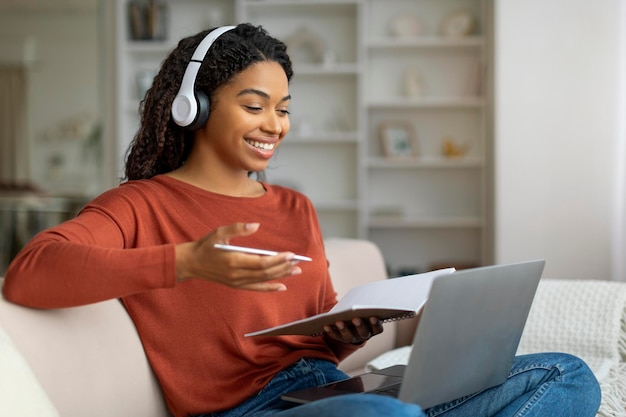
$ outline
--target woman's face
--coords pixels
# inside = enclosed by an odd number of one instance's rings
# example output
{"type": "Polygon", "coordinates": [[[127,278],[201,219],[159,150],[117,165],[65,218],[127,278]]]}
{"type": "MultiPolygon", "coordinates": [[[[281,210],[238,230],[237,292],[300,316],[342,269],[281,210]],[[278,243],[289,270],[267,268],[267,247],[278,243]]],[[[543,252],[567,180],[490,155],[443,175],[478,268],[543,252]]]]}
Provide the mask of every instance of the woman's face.
{"type": "Polygon", "coordinates": [[[228,83],[218,88],[211,102],[211,112],[204,130],[206,144],[213,153],[219,163],[223,164],[224,168],[236,171],[261,171],[265,169],[282,139],[288,132],[290,125],[288,109],[290,98],[288,81],[285,73],[280,64],[272,61],[263,61],[252,65],[237,75],[228,83]]]}

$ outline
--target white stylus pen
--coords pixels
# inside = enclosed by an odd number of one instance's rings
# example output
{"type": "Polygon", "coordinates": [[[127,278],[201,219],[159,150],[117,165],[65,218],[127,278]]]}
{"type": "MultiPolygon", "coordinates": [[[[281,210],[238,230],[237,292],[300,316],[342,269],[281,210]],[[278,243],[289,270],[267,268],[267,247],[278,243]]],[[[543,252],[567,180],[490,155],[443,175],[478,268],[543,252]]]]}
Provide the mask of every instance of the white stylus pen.
{"type": "MultiPolygon", "coordinates": [[[[239,246],[222,244],[214,244],[214,247],[223,250],[241,252],[254,254],[265,255],[276,255],[280,252],[259,249],[239,246]]],[[[295,255],[293,259],[301,261],[312,261],[312,258],[300,255],[295,255]]]]}

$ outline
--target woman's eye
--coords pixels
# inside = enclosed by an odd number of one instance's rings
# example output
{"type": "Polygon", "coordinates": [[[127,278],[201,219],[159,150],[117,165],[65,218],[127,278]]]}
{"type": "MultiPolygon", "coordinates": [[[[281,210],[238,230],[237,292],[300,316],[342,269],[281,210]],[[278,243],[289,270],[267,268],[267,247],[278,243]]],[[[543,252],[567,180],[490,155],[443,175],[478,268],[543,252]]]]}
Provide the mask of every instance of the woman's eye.
{"type": "Polygon", "coordinates": [[[278,110],[278,112],[284,115],[289,115],[290,113],[290,111],[286,109],[280,109],[282,110],[278,110]]]}
{"type": "Polygon", "coordinates": [[[246,109],[253,112],[258,112],[262,110],[262,108],[261,107],[253,106],[245,106],[246,109]]]}

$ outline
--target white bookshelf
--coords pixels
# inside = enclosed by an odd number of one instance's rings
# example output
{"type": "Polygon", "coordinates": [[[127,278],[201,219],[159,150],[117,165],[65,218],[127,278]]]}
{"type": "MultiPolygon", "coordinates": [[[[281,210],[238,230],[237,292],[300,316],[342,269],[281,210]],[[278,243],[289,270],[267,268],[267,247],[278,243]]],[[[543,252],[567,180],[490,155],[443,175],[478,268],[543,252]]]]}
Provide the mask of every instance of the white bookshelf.
{"type": "MultiPolygon", "coordinates": [[[[291,84],[291,130],[266,172],[269,181],[293,187],[308,195],[316,207],[325,236],[365,238],[374,241],[382,250],[392,275],[398,272],[421,271],[446,262],[467,265],[489,263],[492,223],[489,206],[491,183],[490,95],[488,78],[491,44],[490,28],[491,0],[172,0],[167,2],[170,16],[167,39],[160,41],[129,41],[127,32],[121,31],[118,40],[118,132],[120,152],[126,149],[137,126],[136,110],[139,102],[135,92],[136,71],[156,68],[179,39],[208,27],[220,16],[220,25],[244,21],[262,25],[273,35],[295,46],[292,36],[305,27],[331,54],[320,61],[312,49],[291,50],[295,74],[291,84]],[[416,132],[418,151],[413,159],[395,159],[382,155],[378,125],[389,120],[407,120],[416,132]],[[467,11],[475,18],[475,28],[466,36],[453,37],[441,35],[441,24],[452,12],[467,11]],[[392,21],[399,16],[414,17],[421,23],[418,36],[399,37],[390,33],[392,21]],[[423,94],[406,95],[402,84],[409,69],[417,69],[423,83],[423,94]],[[444,139],[468,148],[464,155],[452,158],[441,154],[444,139]]],[[[126,1],[118,0],[118,20],[126,21],[126,1]]]]}

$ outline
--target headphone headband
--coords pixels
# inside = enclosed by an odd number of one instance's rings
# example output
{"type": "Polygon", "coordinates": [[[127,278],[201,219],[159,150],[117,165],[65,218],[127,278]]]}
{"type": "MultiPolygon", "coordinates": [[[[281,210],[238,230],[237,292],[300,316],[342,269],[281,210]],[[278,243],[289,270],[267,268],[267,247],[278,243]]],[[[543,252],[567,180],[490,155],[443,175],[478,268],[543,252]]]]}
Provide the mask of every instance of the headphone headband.
{"type": "Polygon", "coordinates": [[[171,114],[173,119],[177,125],[191,129],[198,128],[207,121],[199,119],[199,115],[205,114],[208,119],[208,101],[206,110],[195,89],[195,81],[201,65],[212,44],[224,33],[235,28],[237,26],[224,26],[215,29],[208,34],[200,43],[195,50],[189,63],[184,73],[180,88],[172,104],[171,114]]]}

